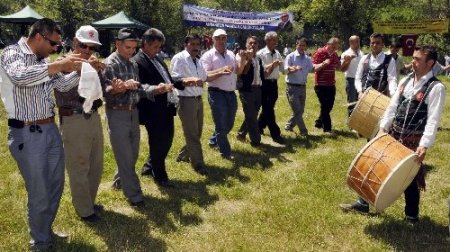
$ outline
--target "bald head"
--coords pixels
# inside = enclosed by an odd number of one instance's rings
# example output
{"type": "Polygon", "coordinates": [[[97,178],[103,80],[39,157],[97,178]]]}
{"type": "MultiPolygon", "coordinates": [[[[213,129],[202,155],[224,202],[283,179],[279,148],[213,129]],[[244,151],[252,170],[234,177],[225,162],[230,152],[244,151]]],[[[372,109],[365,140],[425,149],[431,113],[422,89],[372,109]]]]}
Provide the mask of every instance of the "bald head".
{"type": "Polygon", "coordinates": [[[354,35],[349,38],[349,44],[351,49],[356,51],[360,49],[360,37],[356,35],[354,35]]]}

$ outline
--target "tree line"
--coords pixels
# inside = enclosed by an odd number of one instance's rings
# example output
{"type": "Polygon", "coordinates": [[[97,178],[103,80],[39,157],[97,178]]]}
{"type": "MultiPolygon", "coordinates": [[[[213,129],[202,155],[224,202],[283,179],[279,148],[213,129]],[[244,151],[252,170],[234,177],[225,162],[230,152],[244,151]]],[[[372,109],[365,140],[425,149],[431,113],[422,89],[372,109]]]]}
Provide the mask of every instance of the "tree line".
{"type": "MultiPolygon", "coordinates": [[[[42,15],[59,21],[65,36],[73,37],[77,27],[111,16],[122,10],[128,15],[152,27],[158,28],[164,32],[167,42],[167,47],[176,50],[181,46],[184,36],[190,32],[196,32],[200,34],[211,34],[213,28],[188,27],[183,24],[182,17],[182,4],[186,3],[219,9],[239,11],[267,11],[288,10],[293,12],[296,20],[293,33],[281,34],[280,47],[286,43],[291,44],[295,41],[295,36],[302,34],[319,45],[323,44],[330,36],[336,36],[346,41],[349,36],[356,34],[363,38],[363,44],[368,45],[368,36],[373,32],[372,22],[376,20],[383,21],[414,21],[428,19],[444,19],[450,17],[450,0],[418,0],[414,1],[404,0],[300,0],[294,1],[284,0],[141,0],[3,0],[0,3],[0,15],[7,15],[19,10],[28,4],[42,15]]],[[[419,36],[419,42],[430,42],[438,46],[441,52],[450,52],[449,34],[427,34],[419,36]]],[[[17,26],[1,23],[2,37],[19,33],[17,26]]],[[[237,37],[237,41],[242,41],[249,34],[260,35],[264,33],[248,31],[228,31],[233,35],[237,37]]],[[[389,39],[395,39],[396,36],[389,36],[389,39]]]]}

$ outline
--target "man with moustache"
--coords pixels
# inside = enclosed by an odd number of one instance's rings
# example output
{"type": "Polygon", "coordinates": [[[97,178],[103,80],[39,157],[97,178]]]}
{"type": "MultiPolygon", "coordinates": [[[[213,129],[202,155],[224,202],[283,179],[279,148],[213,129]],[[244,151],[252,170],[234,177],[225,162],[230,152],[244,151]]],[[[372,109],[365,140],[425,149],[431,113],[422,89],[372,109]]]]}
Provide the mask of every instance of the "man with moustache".
{"type": "Polygon", "coordinates": [[[308,137],[308,129],[307,129],[303,119],[303,115],[305,107],[306,97],[306,86],[308,73],[312,72],[314,68],[310,57],[306,55],[307,45],[307,39],[299,37],[296,40],[296,50],[288,55],[285,60],[284,66],[286,73],[286,96],[293,112],[293,114],[285,125],[285,129],[291,132],[296,125],[299,129],[300,135],[304,137],[308,137]]]}
{"type": "MultiPolygon", "coordinates": [[[[323,130],[324,133],[332,133],[332,123],[330,113],[333,108],[335,99],[336,91],[335,82],[336,84],[335,75],[335,71],[341,69],[341,62],[336,54],[340,46],[340,42],[338,38],[332,36],[324,47],[318,49],[314,54],[312,59],[315,70],[315,85],[314,89],[320,104],[320,113],[315,122],[315,127],[323,130]]],[[[349,64],[346,62],[352,60],[351,56],[344,56],[344,60],[343,64],[349,64]]]]}
{"type": "MultiPolygon", "coordinates": [[[[100,182],[103,169],[103,134],[100,115],[97,110],[102,104],[101,98],[95,101],[90,112],[85,113],[82,107],[84,100],[78,93],[78,85],[67,91],[56,88],[55,93],[56,102],[59,109],[60,122],[61,126],[61,133],[64,145],[65,157],[65,165],[68,173],[73,204],[77,213],[83,221],[91,223],[101,220],[97,213],[103,209],[103,206],[95,204],[98,189],[100,182]]],[[[93,53],[101,44],[98,38],[98,32],[90,24],[79,28],[76,32],[73,42],[73,53],[90,62],[93,67],[98,71],[104,70],[104,64],[100,63],[93,53]]]]}
{"type": "Polygon", "coordinates": [[[161,47],[165,41],[165,35],[159,30],[154,28],[150,28],[142,35],[142,47],[132,59],[137,63],[139,71],[139,77],[142,82],[148,84],[152,87],[164,86],[168,88],[160,91],[151,99],[141,99],[138,105],[140,123],[144,125],[148,133],[149,152],[149,157],[142,170],[141,175],[151,175],[158,186],[166,188],[175,186],[169,180],[166,169],[165,160],[172,144],[174,133],[174,117],[176,114],[176,108],[178,100],[172,89],[174,85],[178,89],[183,90],[182,81],[174,82],[171,77],[167,67],[163,60],[156,56],[161,51],[161,47]]]}
{"type": "MultiPolygon", "coordinates": [[[[416,47],[413,54],[412,65],[414,72],[410,74],[401,80],[398,87],[392,97],[389,105],[380,122],[380,129],[378,134],[388,133],[408,148],[415,152],[418,156],[416,162],[421,165],[426,155],[427,151],[435,141],[437,131],[444,107],[446,98],[446,89],[443,83],[438,80],[434,75],[432,69],[437,60],[438,53],[434,47],[427,45],[416,47]]],[[[419,172],[404,192],[405,198],[404,218],[407,223],[414,224],[419,221],[420,188],[425,190],[425,175],[422,166],[419,172]]],[[[351,211],[366,214],[369,212],[369,205],[361,198],[353,204],[341,204],[340,206],[344,212],[351,211]]]]}
{"type": "Polygon", "coordinates": [[[139,69],[137,64],[132,58],[137,48],[139,39],[133,30],[126,28],[122,28],[118,33],[116,40],[116,51],[111,54],[105,61],[106,67],[103,73],[103,78],[105,86],[106,113],[111,144],[117,165],[117,171],[114,178],[113,187],[117,189],[123,188],[123,192],[131,206],[141,208],[145,206],[143,195],[138,177],[135,170],[135,166],[139,153],[140,134],[139,123],[139,114],[137,108],[137,104],[142,97],[146,97],[149,99],[154,99],[154,94],[162,92],[169,88],[165,84],[158,87],[143,84],[139,78],[139,69]]]}
{"type": "Polygon", "coordinates": [[[282,138],[280,129],[276,122],[275,111],[275,105],[278,98],[278,88],[277,81],[279,77],[279,72],[284,73],[283,60],[281,55],[276,48],[278,44],[278,37],[277,33],[272,31],[265,34],[264,40],[267,46],[257,52],[257,55],[262,61],[264,69],[264,78],[262,81],[262,110],[258,119],[259,128],[261,133],[263,133],[265,127],[268,126],[273,141],[279,144],[285,144],[285,140],[282,138]]]}
{"type": "Polygon", "coordinates": [[[260,146],[261,136],[259,129],[257,116],[261,105],[261,88],[262,82],[261,78],[264,74],[264,70],[262,65],[262,61],[256,55],[258,48],[258,40],[256,36],[249,36],[246,41],[246,51],[236,56],[237,63],[242,65],[241,57],[246,57],[246,63],[242,73],[238,77],[239,94],[245,117],[237,135],[237,139],[241,141],[245,141],[247,132],[249,133],[251,146],[256,147],[260,146]]]}
{"type": "Polygon", "coordinates": [[[202,134],[204,113],[202,96],[204,83],[207,79],[207,74],[198,57],[200,52],[201,38],[198,34],[190,34],[185,37],[185,50],[175,55],[171,61],[171,73],[173,80],[182,80],[186,89],[178,91],[179,105],[178,112],[181,122],[186,143],[181,149],[178,154],[177,161],[185,161],[190,162],[195,171],[202,175],[206,175],[208,172],[205,166],[203,155],[202,147],[200,139],[202,134]]]}
{"type": "Polygon", "coordinates": [[[227,33],[222,29],[216,29],[213,34],[214,46],[201,57],[201,62],[208,74],[208,100],[210,105],[215,126],[215,130],[208,143],[212,146],[218,145],[222,157],[229,160],[235,159],[231,152],[231,148],[228,139],[228,134],[233,127],[237,109],[237,101],[235,92],[236,88],[236,74],[240,74],[245,64],[241,64],[241,69],[238,68],[234,53],[226,49],[227,33]]]}
{"type": "Polygon", "coordinates": [[[61,44],[61,29],[52,19],[44,18],[32,24],[28,37],[23,37],[16,43],[5,48],[0,57],[0,76],[1,94],[8,117],[8,142],[10,151],[17,164],[24,181],[27,194],[27,214],[30,233],[31,237],[30,246],[32,250],[52,250],[55,234],[52,229],[52,225],[57,213],[64,185],[64,153],[62,140],[54,119],[55,114],[53,110],[54,105],[53,92],[54,88],[67,91],[76,86],[80,77],[77,71],[81,71],[82,59],[79,54],[73,54],[61,60],[50,63],[48,56],[56,51],[61,44]],[[57,81],[50,81],[56,77],[62,77],[57,81]],[[71,74],[60,76],[67,72],[71,74]]]}

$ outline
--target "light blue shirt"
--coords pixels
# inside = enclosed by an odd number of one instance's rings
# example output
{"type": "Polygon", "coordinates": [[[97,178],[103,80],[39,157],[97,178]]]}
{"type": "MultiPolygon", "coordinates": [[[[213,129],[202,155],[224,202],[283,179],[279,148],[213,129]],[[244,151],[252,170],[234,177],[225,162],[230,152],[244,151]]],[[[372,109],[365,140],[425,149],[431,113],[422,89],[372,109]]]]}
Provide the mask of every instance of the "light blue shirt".
{"type": "Polygon", "coordinates": [[[295,51],[289,54],[286,58],[284,64],[284,69],[287,74],[285,79],[286,83],[295,84],[306,84],[307,80],[307,75],[312,71],[313,67],[312,61],[311,61],[310,57],[305,54],[306,53],[300,54],[297,49],[295,51]],[[299,66],[303,69],[290,73],[288,71],[288,67],[290,67],[291,66],[299,66]]]}

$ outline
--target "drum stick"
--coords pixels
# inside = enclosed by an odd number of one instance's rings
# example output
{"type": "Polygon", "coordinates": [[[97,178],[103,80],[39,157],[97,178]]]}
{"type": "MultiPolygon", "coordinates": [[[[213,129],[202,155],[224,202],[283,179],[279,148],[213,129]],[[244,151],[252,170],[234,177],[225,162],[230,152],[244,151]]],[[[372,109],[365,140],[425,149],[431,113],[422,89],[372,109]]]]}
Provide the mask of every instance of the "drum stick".
{"type": "Polygon", "coordinates": [[[355,101],[355,102],[345,104],[344,106],[348,107],[356,105],[358,102],[359,101],[355,101]]]}

